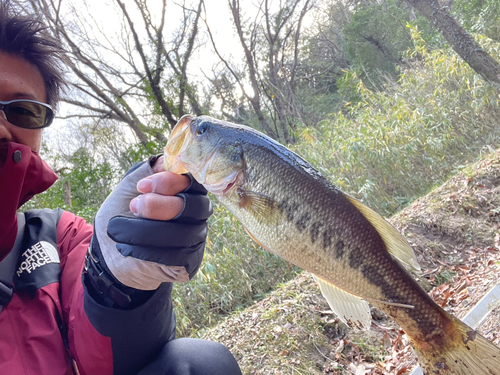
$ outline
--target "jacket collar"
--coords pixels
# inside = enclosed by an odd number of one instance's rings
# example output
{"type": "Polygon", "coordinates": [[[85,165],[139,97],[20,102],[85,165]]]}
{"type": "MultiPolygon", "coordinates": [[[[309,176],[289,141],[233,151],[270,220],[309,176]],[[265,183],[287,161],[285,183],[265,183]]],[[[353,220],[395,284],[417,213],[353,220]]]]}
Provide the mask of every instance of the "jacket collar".
{"type": "Polygon", "coordinates": [[[38,153],[32,150],[28,146],[12,142],[0,143],[0,262],[10,251],[14,243],[17,233],[17,221],[16,212],[21,206],[35,195],[47,190],[57,179],[57,175],[51,169],[41,158],[38,153]]]}

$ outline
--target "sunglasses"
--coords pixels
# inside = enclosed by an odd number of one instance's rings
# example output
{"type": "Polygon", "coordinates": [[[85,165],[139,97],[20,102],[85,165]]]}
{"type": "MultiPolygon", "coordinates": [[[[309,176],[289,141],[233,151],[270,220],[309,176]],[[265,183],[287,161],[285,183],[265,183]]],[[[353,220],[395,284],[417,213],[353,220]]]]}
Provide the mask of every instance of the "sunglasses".
{"type": "Polygon", "coordinates": [[[54,113],[51,106],[40,102],[22,99],[20,100],[15,100],[4,102],[0,100],[0,110],[4,112],[4,117],[12,124],[19,127],[29,129],[40,129],[49,126],[52,122],[54,117],[54,113]]]}

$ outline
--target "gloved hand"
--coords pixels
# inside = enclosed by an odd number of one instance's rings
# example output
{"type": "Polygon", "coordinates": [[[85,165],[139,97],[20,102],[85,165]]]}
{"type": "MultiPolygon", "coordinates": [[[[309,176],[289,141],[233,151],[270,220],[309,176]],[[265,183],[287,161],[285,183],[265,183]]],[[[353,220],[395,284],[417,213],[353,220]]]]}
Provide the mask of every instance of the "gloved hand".
{"type": "Polygon", "coordinates": [[[96,215],[94,235],[91,246],[92,257],[96,258],[102,268],[107,271],[124,286],[141,290],[156,290],[162,282],[184,282],[192,278],[198,269],[202,260],[207,232],[206,220],[212,213],[212,206],[206,194],[206,190],[189,175],[178,175],[163,171],[163,157],[135,165],[125,176],[114,191],[107,198],[96,215]],[[138,189],[145,194],[140,195],[138,189]]]}

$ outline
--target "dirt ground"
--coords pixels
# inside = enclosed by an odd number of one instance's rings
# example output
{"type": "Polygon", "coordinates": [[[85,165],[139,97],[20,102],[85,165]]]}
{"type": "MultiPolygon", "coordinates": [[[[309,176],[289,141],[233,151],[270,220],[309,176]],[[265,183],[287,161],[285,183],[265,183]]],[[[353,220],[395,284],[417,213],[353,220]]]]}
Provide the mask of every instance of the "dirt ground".
{"type": "MultiPolygon", "coordinates": [[[[249,308],[228,318],[225,322],[206,333],[203,337],[224,343],[237,358],[245,374],[392,374],[399,375],[409,373],[416,365],[416,359],[406,337],[400,328],[376,308],[372,308],[373,323],[370,331],[353,331],[340,322],[329,309],[311,275],[302,272],[298,277],[271,293],[268,297],[249,308]]],[[[461,319],[500,279],[500,150],[487,156],[479,162],[466,168],[443,185],[416,201],[390,220],[405,236],[416,253],[423,272],[414,276],[438,304],[461,319]]],[[[493,312],[477,329],[483,335],[500,346],[500,306],[492,306],[493,312]]]]}

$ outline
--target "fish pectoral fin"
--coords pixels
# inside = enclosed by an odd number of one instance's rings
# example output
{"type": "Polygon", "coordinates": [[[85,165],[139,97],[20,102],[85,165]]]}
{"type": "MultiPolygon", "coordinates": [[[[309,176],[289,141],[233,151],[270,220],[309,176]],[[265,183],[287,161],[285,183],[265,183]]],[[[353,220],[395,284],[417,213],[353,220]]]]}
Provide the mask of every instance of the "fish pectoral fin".
{"type": "Polygon", "coordinates": [[[240,207],[250,212],[253,216],[257,216],[263,221],[268,222],[278,218],[277,216],[279,213],[278,207],[278,203],[272,198],[264,194],[243,189],[244,188],[238,188],[238,194],[240,197],[240,207]]]}
{"type": "Polygon", "coordinates": [[[381,216],[370,208],[354,198],[348,195],[344,195],[362,214],[373,226],[381,236],[386,246],[389,253],[406,265],[420,272],[421,268],[416,258],[416,256],[413,250],[406,240],[394,227],[381,216]]]}
{"type": "Polygon", "coordinates": [[[371,315],[370,308],[367,302],[352,294],[351,294],[320,278],[315,276],[321,291],[333,312],[346,324],[351,328],[355,328],[364,330],[368,330],[371,325],[371,315]]]}

